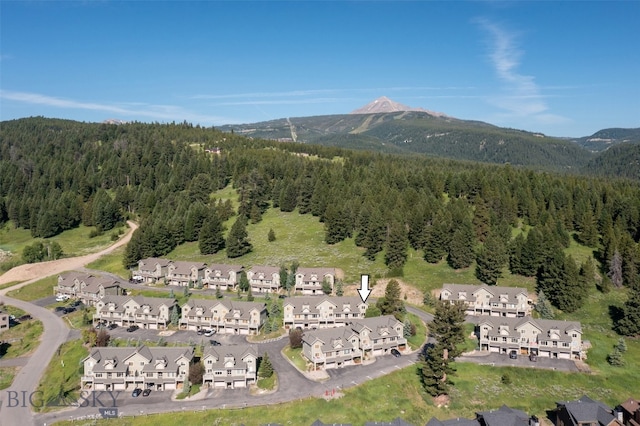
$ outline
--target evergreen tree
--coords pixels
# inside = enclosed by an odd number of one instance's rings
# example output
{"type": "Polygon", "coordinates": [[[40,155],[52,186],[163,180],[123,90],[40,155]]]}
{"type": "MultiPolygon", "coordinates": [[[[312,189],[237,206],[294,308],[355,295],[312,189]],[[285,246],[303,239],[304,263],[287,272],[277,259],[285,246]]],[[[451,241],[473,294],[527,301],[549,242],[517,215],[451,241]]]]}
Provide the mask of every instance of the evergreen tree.
{"type": "Polygon", "coordinates": [[[616,347],[611,353],[607,355],[607,361],[610,365],[615,366],[624,366],[625,364],[621,351],[616,347]]]}
{"type": "Polygon", "coordinates": [[[293,182],[289,182],[282,190],[280,196],[280,210],[284,212],[292,212],[296,208],[298,199],[298,192],[296,186],[293,182]]]}
{"type": "Polygon", "coordinates": [[[336,296],[342,297],[344,294],[343,284],[342,280],[338,279],[336,282],[336,292],[335,290],[336,296]]]}
{"type": "Polygon", "coordinates": [[[597,273],[595,264],[593,258],[589,257],[582,263],[579,274],[582,281],[585,289],[590,289],[596,287],[596,279],[597,273]]]}
{"type": "Polygon", "coordinates": [[[246,272],[242,271],[241,270],[239,280],[239,284],[238,286],[240,291],[248,291],[250,288],[250,283],[247,277],[246,272]]]}
{"type": "Polygon", "coordinates": [[[170,321],[171,325],[175,326],[179,326],[180,314],[177,306],[174,306],[171,311],[170,317],[170,321]]]}
{"type": "Polygon", "coordinates": [[[542,263],[538,272],[536,280],[536,288],[538,292],[543,291],[554,306],[557,306],[558,296],[564,289],[564,254],[560,248],[558,246],[542,263]]]}
{"type": "Polygon", "coordinates": [[[463,303],[438,302],[433,320],[430,329],[437,343],[427,351],[426,356],[420,361],[419,373],[423,386],[428,393],[433,396],[439,396],[447,393],[451,384],[450,377],[456,372],[449,363],[460,354],[459,346],[464,340],[464,331],[465,309],[463,303]]]}
{"type": "Polygon", "coordinates": [[[268,233],[268,241],[270,242],[274,242],[276,239],[276,235],[272,228],[271,227],[268,233]]]}
{"type": "Polygon", "coordinates": [[[419,364],[419,373],[421,382],[426,392],[435,397],[447,394],[452,383],[450,378],[456,371],[451,367],[449,358],[445,356],[447,350],[441,343],[437,343],[436,345],[428,349],[426,355],[419,364]]]}
{"type": "Polygon", "coordinates": [[[283,265],[281,265],[279,270],[279,274],[280,284],[281,286],[285,287],[285,290],[289,290],[286,288],[288,279],[288,273],[286,267],[283,265]]]}
{"type": "Polygon", "coordinates": [[[628,298],[621,310],[622,311],[620,317],[614,320],[614,328],[616,332],[624,336],[636,336],[640,335],[640,288],[631,288],[629,293],[628,298]]]}
{"type": "Polygon", "coordinates": [[[407,260],[408,241],[405,228],[401,223],[395,222],[390,226],[386,242],[385,253],[385,265],[392,270],[401,270],[405,264],[407,260]]]}
{"type": "Polygon", "coordinates": [[[376,255],[383,250],[386,236],[386,225],[381,214],[375,209],[371,215],[370,215],[367,229],[364,231],[365,235],[363,239],[363,245],[366,249],[364,256],[371,261],[375,261],[376,255]]]}
{"type": "Polygon", "coordinates": [[[200,230],[199,239],[199,248],[202,255],[207,255],[216,253],[225,248],[225,240],[223,234],[223,225],[214,209],[202,225],[200,230]]]}
{"type": "Polygon", "coordinates": [[[388,282],[385,291],[385,296],[377,301],[376,305],[382,315],[395,315],[400,321],[404,315],[405,309],[404,304],[400,298],[401,294],[399,282],[393,279],[388,282]]]}
{"type": "Polygon", "coordinates": [[[509,256],[509,269],[512,274],[524,275],[524,268],[522,262],[522,250],[524,246],[525,242],[525,238],[521,232],[510,242],[508,246],[509,256]]]}
{"type": "Polygon", "coordinates": [[[489,285],[495,285],[497,281],[502,275],[502,271],[507,261],[507,255],[504,243],[500,238],[493,233],[488,234],[482,247],[476,258],[476,265],[475,274],[478,279],[482,282],[489,285]]]}
{"type": "Polygon", "coordinates": [[[433,224],[424,228],[424,245],[423,249],[424,253],[424,259],[430,263],[439,263],[445,255],[447,255],[450,242],[450,224],[446,215],[442,213],[438,213],[434,218],[433,224]]]}
{"type": "Polygon", "coordinates": [[[544,259],[544,250],[543,245],[551,243],[548,241],[544,241],[541,233],[537,229],[533,228],[529,232],[526,238],[524,245],[522,246],[520,260],[520,269],[519,274],[530,277],[535,276],[544,259]]]}
{"type": "Polygon", "coordinates": [[[325,278],[322,282],[322,290],[325,295],[330,295],[332,291],[332,287],[330,282],[325,278]]]}
{"type": "Polygon", "coordinates": [[[580,243],[589,247],[596,247],[598,240],[598,232],[595,219],[591,210],[589,208],[581,215],[581,219],[578,225],[579,232],[577,235],[580,243]]]}
{"type": "Polygon", "coordinates": [[[537,301],[535,305],[535,309],[539,314],[542,319],[554,319],[553,309],[549,301],[546,297],[543,290],[538,292],[538,297],[537,301]]]}
{"type": "Polygon", "coordinates": [[[618,341],[615,346],[615,348],[619,350],[622,353],[626,352],[628,348],[625,340],[624,337],[620,337],[618,340],[618,341]]]}
{"type": "Polygon", "coordinates": [[[447,261],[452,268],[457,269],[462,269],[470,266],[475,258],[473,247],[474,243],[474,238],[472,228],[470,222],[464,221],[459,228],[454,231],[449,247],[447,261]]]}
{"type": "Polygon", "coordinates": [[[252,251],[252,246],[248,239],[248,234],[246,230],[246,218],[242,216],[239,216],[230,230],[226,243],[227,257],[232,258],[236,258],[244,255],[252,251]]]}
{"type": "Polygon", "coordinates": [[[454,358],[460,355],[461,351],[458,347],[465,339],[464,331],[465,311],[465,305],[459,302],[453,303],[446,302],[437,302],[434,317],[430,325],[430,331],[443,349],[447,349],[450,358],[454,358]]]}
{"type": "Polygon", "coordinates": [[[247,301],[249,302],[253,302],[255,299],[252,293],[251,287],[250,286],[247,292],[247,301]]]}
{"type": "Polygon", "coordinates": [[[576,264],[571,255],[569,255],[564,257],[563,274],[563,289],[556,294],[556,306],[565,312],[569,313],[574,312],[578,309],[581,308],[588,294],[588,290],[586,287],[586,282],[580,278],[576,264]]]}
{"type": "Polygon", "coordinates": [[[216,288],[215,297],[218,299],[222,299],[223,297],[223,293],[222,295],[221,289],[219,285],[217,285],[216,288]]]}
{"type": "Polygon", "coordinates": [[[274,372],[274,370],[270,360],[267,353],[265,352],[260,361],[260,366],[258,372],[260,377],[265,378],[269,378],[273,376],[274,372]]]}

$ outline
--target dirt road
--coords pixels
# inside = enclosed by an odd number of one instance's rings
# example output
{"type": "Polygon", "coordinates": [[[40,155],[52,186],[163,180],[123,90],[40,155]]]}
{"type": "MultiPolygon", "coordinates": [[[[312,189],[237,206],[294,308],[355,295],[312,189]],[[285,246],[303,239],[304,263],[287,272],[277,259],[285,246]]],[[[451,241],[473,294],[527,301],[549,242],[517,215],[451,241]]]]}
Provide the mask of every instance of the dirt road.
{"type": "MultiPolygon", "coordinates": [[[[26,264],[15,267],[0,276],[0,285],[7,283],[16,281],[25,284],[34,280],[57,274],[69,270],[80,268],[90,263],[120,247],[128,243],[131,238],[132,234],[138,226],[134,222],[128,221],[129,232],[114,244],[99,252],[82,256],[51,261],[30,264],[26,264]]],[[[11,289],[20,287],[22,285],[16,285],[11,289]]]]}

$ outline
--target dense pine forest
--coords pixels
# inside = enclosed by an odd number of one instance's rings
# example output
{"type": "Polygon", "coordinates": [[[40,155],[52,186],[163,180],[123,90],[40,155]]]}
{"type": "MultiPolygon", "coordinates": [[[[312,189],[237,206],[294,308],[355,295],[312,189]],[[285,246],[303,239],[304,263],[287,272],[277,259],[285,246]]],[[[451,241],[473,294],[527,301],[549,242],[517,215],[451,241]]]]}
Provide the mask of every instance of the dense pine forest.
{"type": "Polygon", "coordinates": [[[369,259],[382,255],[391,275],[401,275],[409,246],[421,252],[425,262],[437,263],[446,260],[452,268],[465,268],[476,262],[476,277],[487,284],[495,284],[505,266],[518,275],[536,277],[537,289],[556,307],[568,313],[580,308],[589,288],[630,287],[630,297],[616,323],[621,334],[640,334],[640,184],[636,180],[534,172],[529,169],[431,158],[420,155],[385,154],[314,145],[257,140],[189,124],[99,124],[40,118],[30,118],[0,123],[0,223],[31,230],[32,237],[47,238],[82,224],[96,227],[98,233],[108,231],[128,217],[141,223],[127,248],[123,261],[128,268],[144,257],[165,255],[185,241],[198,241],[203,255],[225,250],[229,258],[239,257],[251,249],[244,230],[249,223],[257,223],[268,208],[317,216],[324,223],[326,244],[333,244],[351,237],[369,259]],[[600,271],[591,259],[579,265],[563,252],[572,239],[596,250],[600,271]],[[238,192],[239,208],[211,197],[212,192],[230,185],[238,192]],[[221,223],[232,217],[234,223],[225,239],[221,223]],[[525,230],[513,238],[515,228],[525,230]]]}

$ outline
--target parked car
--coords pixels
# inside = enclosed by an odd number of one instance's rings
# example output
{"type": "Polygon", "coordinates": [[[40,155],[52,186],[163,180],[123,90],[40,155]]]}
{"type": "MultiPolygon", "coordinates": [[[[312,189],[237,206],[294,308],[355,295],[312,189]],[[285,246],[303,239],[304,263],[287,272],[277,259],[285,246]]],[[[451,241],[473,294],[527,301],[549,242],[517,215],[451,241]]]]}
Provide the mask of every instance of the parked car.
{"type": "Polygon", "coordinates": [[[199,329],[196,331],[197,335],[203,335],[204,333],[204,329],[199,329]]]}
{"type": "Polygon", "coordinates": [[[529,356],[529,360],[533,362],[537,362],[537,358],[538,358],[537,354],[533,353],[530,353],[529,356]]]}
{"type": "Polygon", "coordinates": [[[76,309],[75,307],[71,306],[67,307],[66,306],[63,310],[64,314],[67,314],[75,311],[76,309]]]}
{"type": "Polygon", "coordinates": [[[209,337],[213,335],[214,333],[215,335],[215,330],[211,329],[207,329],[205,330],[204,331],[204,336],[209,337]]]}
{"type": "Polygon", "coordinates": [[[78,309],[80,309],[84,308],[84,303],[80,300],[76,300],[70,305],[78,309]]]}
{"type": "Polygon", "coordinates": [[[509,354],[509,358],[512,359],[517,359],[517,351],[511,351],[509,354]]]}
{"type": "Polygon", "coordinates": [[[136,397],[140,396],[141,392],[142,394],[142,389],[138,388],[136,388],[132,393],[132,397],[136,397]]]}
{"type": "Polygon", "coordinates": [[[65,294],[58,294],[55,300],[58,302],[63,302],[69,299],[69,296],[65,294]]]}
{"type": "Polygon", "coordinates": [[[145,397],[149,396],[151,392],[151,389],[148,388],[143,391],[142,396],[145,397]]]}
{"type": "Polygon", "coordinates": [[[114,323],[112,323],[107,326],[108,331],[109,330],[112,330],[118,327],[118,325],[114,323]]]}
{"type": "Polygon", "coordinates": [[[391,350],[391,354],[395,357],[400,357],[401,355],[401,354],[398,349],[394,348],[392,349],[391,350]]]}
{"type": "Polygon", "coordinates": [[[66,308],[63,306],[58,306],[56,307],[55,308],[55,312],[61,312],[65,310],[66,308]]]}
{"type": "Polygon", "coordinates": [[[140,328],[136,325],[131,325],[125,330],[128,332],[133,332],[139,329],[140,328]]]}
{"type": "Polygon", "coordinates": [[[210,344],[213,346],[221,346],[221,343],[215,340],[210,340],[210,344]]]}

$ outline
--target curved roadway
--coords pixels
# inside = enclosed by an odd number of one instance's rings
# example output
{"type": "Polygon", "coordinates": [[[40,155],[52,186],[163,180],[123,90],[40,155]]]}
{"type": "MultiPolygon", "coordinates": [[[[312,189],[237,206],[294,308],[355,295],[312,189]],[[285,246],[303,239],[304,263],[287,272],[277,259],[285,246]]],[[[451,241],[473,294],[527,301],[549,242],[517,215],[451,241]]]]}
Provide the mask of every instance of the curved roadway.
{"type": "MultiPolygon", "coordinates": [[[[7,389],[0,391],[0,426],[30,425],[35,423],[31,409],[30,397],[36,389],[48,364],[62,343],[66,341],[70,330],[62,319],[49,310],[31,303],[5,296],[8,291],[26,286],[43,278],[69,270],[80,268],[89,263],[125,244],[129,241],[133,232],[138,227],[135,223],[128,221],[130,229],[126,235],[114,244],[100,252],[74,258],[67,258],[60,262],[56,261],[38,263],[29,265],[30,270],[35,272],[36,277],[8,288],[0,290],[0,300],[6,304],[15,306],[27,312],[43,323],[44,329],[38,348],[31,355],[26,363],[14,378],[12,385],[7,389]]],[[[3,274],[1,282],[10,282],[15,275],[15,268],[3,274]]],[[[16,268],[24,268],[24,264],[16,268]]]]}

